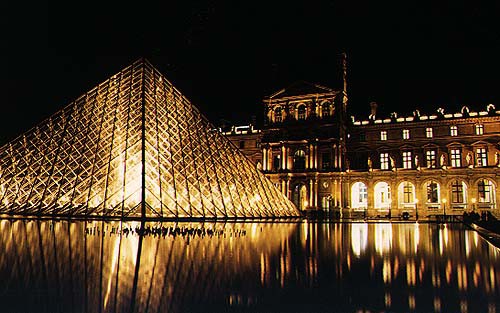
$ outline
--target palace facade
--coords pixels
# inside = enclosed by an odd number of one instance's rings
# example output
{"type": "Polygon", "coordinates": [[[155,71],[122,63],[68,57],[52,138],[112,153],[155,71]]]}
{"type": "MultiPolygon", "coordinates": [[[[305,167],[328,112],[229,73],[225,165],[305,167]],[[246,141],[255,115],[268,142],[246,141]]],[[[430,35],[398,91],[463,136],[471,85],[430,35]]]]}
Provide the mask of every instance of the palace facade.
{"type": "Polygon", "coordinates": [[[497,201],[499,196],[500,170],[500,111],[490,104],[482,111],[473,111],[464,106],[460,112],[447,112],[439,107],[434,114],[425,115],[415,110],[411,116],[398,116],[395,112],[386,118],[377,118],[377,103],[371,103],[371,113],[368,119],[361,121],[347,115],[347,94],[345,90],[337,90],[306,82],[298,82],[264,99],[265,116],[264,127],[258,131],[251,126],[237,127],[223,133],[251,159],[300,210],[316,209],[327,210],[337,210],[342,214],[376,216],[400,216],[407,214],[414,217],[436,215],[461,215],[465,211],[475,210],[479,212],[488,211],[499,217],[500,211],[497,201]]]}

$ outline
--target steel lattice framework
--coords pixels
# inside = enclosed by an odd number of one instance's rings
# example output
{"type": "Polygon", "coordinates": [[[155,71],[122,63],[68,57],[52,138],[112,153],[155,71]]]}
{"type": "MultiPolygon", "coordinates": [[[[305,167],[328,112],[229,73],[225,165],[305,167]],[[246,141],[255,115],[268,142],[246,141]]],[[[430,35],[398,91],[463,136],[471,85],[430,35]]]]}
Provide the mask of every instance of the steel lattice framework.
{"type": "Polygon", "coordinates": [[[0,213],[28,215],[98,216],[177,218],[216,218],[297,216],[298,212],[291,202],[232,144],[213,127],[197,108],[193,105],[147,61],[139,60],[94,88],[34,128],[0,148],[0,213]]]}

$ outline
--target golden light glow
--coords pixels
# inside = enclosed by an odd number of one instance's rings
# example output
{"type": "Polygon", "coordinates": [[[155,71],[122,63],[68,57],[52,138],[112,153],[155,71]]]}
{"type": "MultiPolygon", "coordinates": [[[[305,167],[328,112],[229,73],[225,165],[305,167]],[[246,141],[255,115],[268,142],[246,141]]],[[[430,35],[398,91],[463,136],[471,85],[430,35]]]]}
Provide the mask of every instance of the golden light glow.
{"type": "Polygon", "coordinates": [[[295,207],[228,139],[218,132],[184,96],[147,61],[140,60],[105,81],[58,112],[41,124],[6,145],[0,152],[0,191],[2,198],[0,213],[13,212],[19,214],[110,216],[172,218],[195,217],[199,218],[258,217],[282,217],[300,215],[295,207]]]}

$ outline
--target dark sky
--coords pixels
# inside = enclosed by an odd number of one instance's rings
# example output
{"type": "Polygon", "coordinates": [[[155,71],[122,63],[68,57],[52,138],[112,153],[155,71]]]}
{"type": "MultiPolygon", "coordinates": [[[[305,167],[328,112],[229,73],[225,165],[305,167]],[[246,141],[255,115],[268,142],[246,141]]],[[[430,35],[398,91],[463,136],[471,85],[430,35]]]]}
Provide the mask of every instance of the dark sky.
{"type": "Polygon", "coordinates": [[[485,2],[471,1],[402,1],[398,4],[384,4],[379,1],[292,1],[279,3],[274,1],[202,1],[136,1],[133,5],[121,3],[96,3],[72,1],[56,4],[42,1],[37,3],[1,4],[2,48],[0,138],[2,143],[30,128],[99,83],[140,57],[146,57],[179,89],[216,124],[222,118],[238,123],[248,122],[253,114],[262,121],[261,98],[298,80],[305,80],[336,88],[341,87],[340,52],[348,52],[349,108],[358,116],[368,115],[370,101],[378,101],[381,113],[396,111],[403,113],[419,108],[422,112],[433,111],[440,106],[449,111],[458,110],[464,103],[474,108],[483,108],[490,102],[500,107],[500,5],[498,1],[485,2]]]}

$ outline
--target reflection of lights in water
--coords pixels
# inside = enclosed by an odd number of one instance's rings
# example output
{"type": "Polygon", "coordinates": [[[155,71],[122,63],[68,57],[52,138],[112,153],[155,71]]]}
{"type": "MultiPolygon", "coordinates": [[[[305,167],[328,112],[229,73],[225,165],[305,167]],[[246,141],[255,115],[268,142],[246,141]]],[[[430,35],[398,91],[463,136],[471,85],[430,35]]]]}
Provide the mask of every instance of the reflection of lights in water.
{"type": "Polygon", "coordinates": [[[265,259],[264,253],[261,253],[260,258],[260,277],[261,285],[264,286],[265,286],[265,276],[266,272],[265,259]]]}
{"type": "Polygon", "coordinates": [[[419,223],[417,222],[415,223],[414,232],[414,248],[416,254],[418,251],[419,240],[420,240],[419,223]]]}
{"type": "Polygon", "coordinates": [[[365,223],[353,223],[351,226],[351,244],[353,253],[358,257],[360,257],[361,253],[365,251],[367,244],[368,229],[368,225],[365,223]]]}
{"type": "Polygon", "coordinates": [[[392,224],[386,223],[383,223],[379,224],[375,224],[375,248],[377,252],[381,255],[385,253],[390,251],[392,246],[392,224]]]}
{"type": "Polygon", "coordinates": [[[436,296],[433,303],[435,312],[441,312],[441,300],[440,298],[436,296]]]}
{"type": "Polygon", "coordinates": [[[451,260],[448,260],[445,271],[446,278],[446,282],[449,284],[451,280],[452,268],[451,260]]]}
{"type": "Polygon", "coordinates": [[[490,268],[489,274],[490,278],[490,289],[492,293],[494,292],[496,287],[495,284],[496,275],[495,274],[495,270],[494,268],[490,268]]]}
{"type": "Polygon", "coordinates": [[[481,270],[480,265],[478,261],[476,261],[475,265],[475,269],[473,275],[473,283],[475,287],[478,287],[480,277],[481,273],[481,270]]]}
{"type": "Polygon", "coordinates": [[[250,235],[252,239],[256,238],[257,234],[258,225],[257,224],[253,224],[251,228],[250,235]]]}
{"type": "Polygon", "coordinates": [[[407,280],[407,284],[410,286],[415,286],[416,284],[416,267],[414,261],[415,260],[407,260],[406,268],[407,280]]]}
{"type": "Polygon", "coordinates": [[[394,262],[394,264],[393,275],[395,279],[398,277],[399,269],[399,258],[400,257],[396,256],[394,262]]]}
{"type": "Polygon", "coordinates": [[[120,243],[121,241],[119,236],[118,238],[114,238],[114,242],[112,256],[111,264],[110,268],[111,270],[109,276],[105,295],[104,302],[104,309],[106,309],[108,302],[111,289],[112,282],[116,269],[120,252],[120,243]]]}
{"type": "Polygon", "coordinates": [[[408,296],[408,305],[410,309],[410,310],[414,310],[415,308],[415,295],[411,293],[408,296]]]}
{"type": "Polygon", "coordinates": [[[302,239],[303,247],[307,246],[306,245],[306,242],[309,236],[309,226],[307,220],[302,224],[303,231],[302,232],[302,239]]]}
{"type": "Polygon", "coordinates": [[[444,223],[444,242],[446,247],[448,247],[449,237],[449,230],[446,223],[445,225],[444,223]]]}
{"type": "Polygon", "coordinates": [[[392,279],[391,274],[391,268],[390,259],[388,258],[384,258],[382,272],[383,279],[384,283],[389,284],[390,284],[392,279]]]}
{"type": "Polygon", "coordinates": [[[496,304],[494,303],[489,303],[488,308],[488,313],[492,313],[497,312],[496,309],[496,304]]]}
{"type": "Polygon", "coordinates": [[[440,228],[438,232],[439,242],[439,251],[440,255],[442,255],[444,250],[443,239],[442,231],[440,228]]]}
{"type": "Polygon", "coordinates": [[[423,259],[420,260],[421,264],[420,262],[419,276],[419,280],[422,281],[423,281],[423,275],[425,271],[425,260],[423,259]]]}
{"type": "Polygon", "coordinates": [[[457,267],[457,282],[459,290],[467,291],[467,270],[465,265],[462,264],[457,267]]]}
{"type": "Polygon", "coordinates": [[[466,313],[468,312],[467,301],[463,299],[461,300],[460,301],[460,312],[462,313],[466,313]]]}
{"type": "Polygon", "coordinates": [[[467,229],[465,232],[465,252],[467,257],[469,257],[470,251],[470,245],[469,240],[470,240],[469,236],[469,232],[467,229]]]}
{"type": "Polygon", "coordinates": [[[388,308],[392,307],[391,306],[392,298],[391,300],[391,295],[390,293],[386,291],[385,294],[385,306],[388,308]]]}

